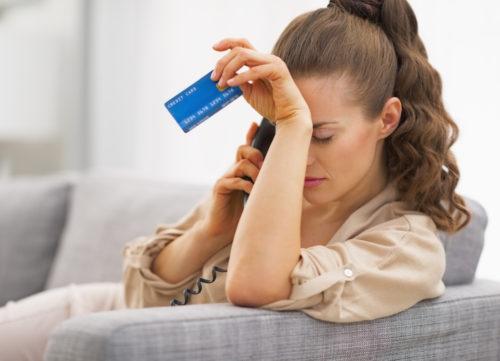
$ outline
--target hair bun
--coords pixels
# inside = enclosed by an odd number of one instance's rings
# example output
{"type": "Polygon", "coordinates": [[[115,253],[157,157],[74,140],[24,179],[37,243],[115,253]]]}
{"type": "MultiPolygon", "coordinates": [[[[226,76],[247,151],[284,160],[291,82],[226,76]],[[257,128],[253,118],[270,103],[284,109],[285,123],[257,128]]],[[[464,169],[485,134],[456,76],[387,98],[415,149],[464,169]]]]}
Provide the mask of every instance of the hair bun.
{"type": "Polygon", "coordinates": [[[367,19],[372,22],[378,24],[380,23],[381,14],[382,0],[330,0],[330,1],[327,7],[330,8],[336,6],[348,12],[364,19],[367,19]]]}

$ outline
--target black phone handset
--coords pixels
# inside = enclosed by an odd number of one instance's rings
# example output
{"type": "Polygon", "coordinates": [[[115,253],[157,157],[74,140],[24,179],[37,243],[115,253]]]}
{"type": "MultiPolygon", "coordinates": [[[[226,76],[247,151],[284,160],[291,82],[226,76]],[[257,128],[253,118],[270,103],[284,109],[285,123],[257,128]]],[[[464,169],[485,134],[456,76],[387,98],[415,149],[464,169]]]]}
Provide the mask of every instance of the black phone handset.
{"type": "MultiPolygon", "coordinates": [[[[263,117],[256,134],[252,142],[253,147],[260,150],[265,157],[275,134],[275,126],[267,119],[263,117]]],[[[202,289],[202,283],[211,284],[216,280],[217,272],[224,273],[228,271],[216,266],[212,268],[212,279],[210,280],[200,277],[196,281],[197,290],[190,289],[188,288],[183,291],[184,301],[182,302],[174,298],[170,303],[171,306],[182,305],[188,304],[191,296],[201,293],[202,289]]],[[[245,191],[242,204],[245,205],[248,195],[245,191]]],[[[243,178],[252,182],[252,179],[248,177],[243,178]]]]}
{"type": "MultiPolygon", "coordinates": [[[[256,134],[252,142],[252,147],[260,150],[264,158],[265,157],[274,137],[275,133],[275,126],[266,118],[262,118],[262,119],[256,134]]],[[[243,201],[243,206],[245,205],[249,195],[248,193],[244,192],[243,201]]],[[[253,182],[250,177],[245,176],[243,179],[253,182]]]]}

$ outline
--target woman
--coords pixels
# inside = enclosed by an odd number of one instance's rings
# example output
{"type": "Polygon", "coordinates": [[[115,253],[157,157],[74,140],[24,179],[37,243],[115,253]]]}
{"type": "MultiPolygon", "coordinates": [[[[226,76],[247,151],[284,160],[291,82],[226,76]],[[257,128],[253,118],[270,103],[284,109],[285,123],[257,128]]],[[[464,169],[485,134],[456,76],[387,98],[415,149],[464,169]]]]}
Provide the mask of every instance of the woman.
{"type": "Polygon", "coordinates": [[[188,298],[189,303],[222,302],[229,301],[237,305],[283,310],[299,309],[315,318],[335,322],[370,320],[403,311],[423,299],[437,297],[445,291],[441,278],[445,267],[444,249],[436,234],[437,229],[452,232],[464,226],[470,217],[462,198],[454,192],[459,176],[458,169],[450,149],[457,136],[457,128],[442,106],[440,77],[427,61],[425,49],[418,35],[415,15],[406,0],[365,1],[335,0],[323,9],[301,15],[287,27],[275,45],[272,55],[258,53],[246,39],[225,39],[213,46],[216,51],[230,51],[218,61],[211,78],[222,86],[240,86],[247,102],[263,116],[275,122],[276,134],[265,159],[260,152],[250,146],[257,127],[253,124],[248,132],[246,145],[239,147],[234,166],[215,184],[212,194],[176,225],[160,227],[154,237],[137,239],[125,247],[125,298],[128,308],[167,305],[174,299],[184,300],[183,290],[192,288],[197,278],[217,278],[212,285],[204,284],[202,292],[188,298]],[[243,211],[241,190],[251,194],[243,211]],[[227,269],[227,274],[217,274],[213,267],[227,269]],[[245,65],[248,70],[237,73],[245,65]]]}
{"type": "Polygon", "coordinates": [[[218,51],[228,51],[217,63],[211,78],[223,86],[240,86],[247,102],[263,116],[275,123],[276,133],[265,159],[260,152],[250,146],[257,128],[254,123],[249,129],[246,143],[238,149],[235,163],[214,186],[213,191],[177,224],[160,227],[153,236],[135,239],[124,247],[124,286],[106,284],[73,286],[42,293],[0,309],[0,358],[12,360],[41,358],[48,336],[57,323],[77,314],[130,307],[167,306],[177,298],[182,304],[185,290],[193,287],[199,277],[217,279],[211,284],[204,284],[200,294],[189,297],[189,303],[220,302],[230,301],[237,305],[283,310],[298,309],[318,319],[334,322],[349,322],[374,319],[403,311],[423,299],[437,297],[443,293],[444,251],[435,231],[453,232],[465,226],[470,217],[462,198],[455,193],[459,172],[450,149],[457,136],[457,128],[442,106],[440,76],[428,63],[424,47],[418,35],[415,15],[406,0],[335,0],[323,9],[301,15],[287,27],[277,42],[272,55],[257,52],[245,39],[224,39],[213,47],[218,51]],[[243,191],[250,194],[244,210],[242,204],[243,191]],[[245,64],[249,70],[237,73],[245,64]]]}

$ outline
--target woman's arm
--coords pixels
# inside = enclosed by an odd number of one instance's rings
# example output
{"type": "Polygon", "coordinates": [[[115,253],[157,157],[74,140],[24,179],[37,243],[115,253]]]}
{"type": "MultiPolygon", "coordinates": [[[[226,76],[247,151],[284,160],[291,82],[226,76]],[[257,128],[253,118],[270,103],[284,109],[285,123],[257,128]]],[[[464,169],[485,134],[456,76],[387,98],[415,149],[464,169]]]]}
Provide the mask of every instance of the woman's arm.
{"type": "Polygon", "coordinates": [[[167,282],[174,284],[181,281],[201,268],[210,257],[226,246],[228,242],[225,238],[208,236],[203,225],[203,221],[200,220],[182,235],[171,242],[160,252],[153,262],[152,269],[154,273],[167,282]]]}
{"type": "Polygon", "coordinates": [[[302,206],[302,197],[308,150],[312,133],[312,122],[309,108],[293,79],[285,63],[278,57],[257,52],[246,39],[226,39],[213,46],[216,51],[232,50],[219,60],[212,75],[212,80],[219,81],[219,86],[240,86],[247,102],[262,115],[276,123],[276,133],[265,160],[236,230],[229,261],[226,288],[227,297],[235,304],[253,306],[260,306],[276,300],[288,297],[291,289],[290,275],[300,256],[300,230],[302,206]],[[243,66],[247,66],[249,70],[237,73],[243,66]]]}
{"type": "Polygon", "coordinates": [[[234,239],[229,262],[226,292],[230,301],[238,305],[259,306],[281,299],[287,299],[291,290],[290,274],[299,260],[301,243],[300,232],[303,187],[309,146],[312,132],[311,120],[304,116],[283,124],[277,124],[276,134],[240,220],[234,239]]]}
{"type": "MultiPolygon", "coordinates": [[[[289,275],[298,261],[300,253],[300,227],[303,185],[305,174],[307,152],[311,136],[312,128],[307,122],[307,117],[278,125],[274,139],[241,217],[235,234],[230,259],[227,288],[228,296],[235,303],[258,306],[288,297],[291,287],[289,275]],[[248,296],[255,296],[259,304],[252,302],[248,296]]],[[[201,219],[191,228],[164,248],[155,259],[153,265],[153,272],[169,283],[177,283],[197,270],[214,254],[229,243],[224,237],[208,237],[201,219]]]]}
{"type": "Polygon", "coordinates": [[[256,181],[263,158],[261,152],[250,145],[258,129],[258,125],[253,122],[247,133],[246,144],[239,147],[237,151],[235,163],[230,168],[214,185],[209,207],[184,234],[172,241],[164,248],[160,252],[154,261],[152,271],[166,281],[172,283],[177,283],[201,268],[210,257],[232,242],[243,207],[243,190],[250,194],[253,188],[253,183],[242,178],[246,176],[256,181]]]}

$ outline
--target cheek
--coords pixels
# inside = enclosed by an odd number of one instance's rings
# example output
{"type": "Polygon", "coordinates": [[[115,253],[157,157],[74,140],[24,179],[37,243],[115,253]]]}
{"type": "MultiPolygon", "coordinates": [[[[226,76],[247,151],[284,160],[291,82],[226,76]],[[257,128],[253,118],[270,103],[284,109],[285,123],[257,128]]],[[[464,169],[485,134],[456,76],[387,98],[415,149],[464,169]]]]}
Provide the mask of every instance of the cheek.
{"type": "Polygon", "coordinates": [[[339,169],[351,172],[357,169],[364,169],[369,166],[370,166],[373,160],[376,144],[376,137],[375,139],[369,129],[360,129],[338,138],[338,142],[334,144],[335,149],[332,149],[333,158],[339,169]]]}

